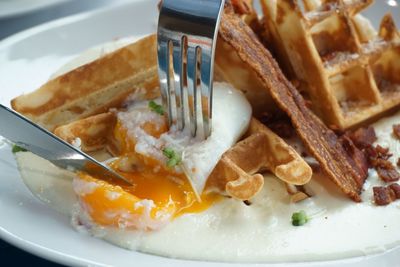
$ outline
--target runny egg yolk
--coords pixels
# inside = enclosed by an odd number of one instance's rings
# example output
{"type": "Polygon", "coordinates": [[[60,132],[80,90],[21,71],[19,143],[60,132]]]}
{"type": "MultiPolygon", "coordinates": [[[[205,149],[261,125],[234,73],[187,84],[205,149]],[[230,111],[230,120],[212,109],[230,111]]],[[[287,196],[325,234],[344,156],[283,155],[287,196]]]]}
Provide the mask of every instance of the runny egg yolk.
{"type": "MultiPolygon", "coordinates": [[[[85,211],[95,223],[104,226],[110,226],[143,230],[154,230],[159,229],[174,218],[183,214],[200,212],[206,209],[222,197],[214,193],[203,193],[199,202],[190,184],[183,172],[178,172],[173,168],[168,167],[157,159],[135,152],[136,140],[129,136],[127,130],[119,120],[114,128],[114,137],[120,147],[121,157],[112,163],[111,167],[117,171],[134,185],[128,186],[108,183],[85,173],[80,173],[74,183],[75,191],[78,195],[81,205],[85,211]],[[121,171],[120,166],[124,158],[134,158],[136,165],[141,166],[128,171],[121,171]]],[[[148,134],[158,139],[162,133],[167,131],[166,125],[155,125],[150,122],[145,122],[140,127],[148,134]]]]}

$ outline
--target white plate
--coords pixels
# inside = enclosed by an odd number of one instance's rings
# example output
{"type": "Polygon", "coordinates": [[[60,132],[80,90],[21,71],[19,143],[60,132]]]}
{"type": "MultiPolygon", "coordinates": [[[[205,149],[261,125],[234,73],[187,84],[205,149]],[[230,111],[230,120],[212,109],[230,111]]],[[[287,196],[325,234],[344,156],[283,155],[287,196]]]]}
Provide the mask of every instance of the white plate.
{"type": "Polygon", "coordinates": [[[3,19],[17,16],[29,13],[45,8],[62,3],[69,0],[0,0],[0,19],[3,19]]]}
{"type": "MultiPolygon", "coordinates": [[[[119,6],[66,18],[37,27],[9,38],[0,43],[0,102],[7,105],[11,98],[24,92],[32,91],[46,81],[53,72],[79,53],[93,46],[119,38],[130,36],[142,36],[149,33],[154,32],[157,13],[156,4],[159,0],[137,0],[119,6]]],[[[0,149],[0,237],[20,248],[47,259],[68,265],[90,266],[192,266],[228,266],[222,263],[186,261],[164,258],[125,250],[89,236],[77,233],[70,225],[68,218],[50,209],[32,196],[19,177],[14,160],[9,147],[3,144],[0,149]]],[[[302,263],[288,263],[283,265],[271,264],[264,264],[260,266],[350,266],[396,266],[400,258],[400,249],[396,249],[384,254],[330,262],[302,263]]],[[[384,14],[381,8],[375,8],[369,13],[375,16],[384,14]]],[[[346,242],[346,240],[337,240],[337,242],[346,242]]]]}

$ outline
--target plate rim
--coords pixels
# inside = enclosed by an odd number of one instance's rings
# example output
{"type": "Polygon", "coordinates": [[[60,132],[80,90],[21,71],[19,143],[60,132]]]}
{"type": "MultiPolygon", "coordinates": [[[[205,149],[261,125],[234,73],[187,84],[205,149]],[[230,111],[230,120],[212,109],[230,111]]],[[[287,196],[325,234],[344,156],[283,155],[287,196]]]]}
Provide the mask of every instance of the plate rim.
{"type": "MultiPolygon", "coordinates": [[[[83,20],[87,17],[100,14],[114,9],[118,9],[120,6],[129,5],[135,3],[144,2],[147,0],[131,0],[127,1],[116,2],[109,6],[105,6],[101,7],[91,10],[81,12],[56,19],[48,21],[26,29],[13,34],[5,38],[0,40],[0,51],[7,48],[20,41],[29,37],[37,34],[41,32],[55,27],[64,25],[78,21],[83,20]]],[[[67,1],[69,0],[62,0],[67,1]]]]}
{"type": "Polygon", "coordinates": [[[67,266],[94,266],[105,267],[110,265],[103,264],[99,264],[99,262],[93,262],[84,258],[76,257],[62,253],[47,247],[41,246],[35,243],[27,241],[22,238],[15,235],[9,232],[1,226],[0,229],[0,239],[24,251],[25,252],[35,256],[49,261],[53,263],[66,265],[67,266]]]}
{"type": "Polygon", "coordinates": [[[48,8],[55,6],[71,1],[72,0],[50,0],[45,3],[29,8],[19,9],[21,10],[15,10],[11,12],[7,13],[4,13],[2,16],[0,13],[0,20],[6,19],[10,19],[15,18],[28,14],[32,13],[48,8]]]}
{"type": "MultiPolygon", "coordinates": [[[[19,32],[12,35],[0,41],[0,53],[15,44],[39,33],[53,28],[71,23],[84,20],[89,17],[95,15],[97,16],[115,9],[119,9],[121,6],[139,4],[149,0],[131,0],[129,1],[116,3],[112,5],[78,13],[46,22],[19,32]]],[[[111,266],[98,262],[94,262],[81,257],[75,257],[37,244],[26,240],[9,232],[8,230],[0,226],[0,238],[6,242],[26,252],[50,261],[56,263],[72,266],[111,266]]],[[[155,256],[164,260],[173,262],[177,261],[183,265],[184,264],[207,266],[221,266],[234,264],[236,266],[259,266],[272,267],[279,266],[283,267],[288,265],[297,267],[306,266],[315,266],[345,263],[349,264],[353,262],[363,261],[369,258],[380,257],[394,250],[400,250],[400,247],[389,250],[383,253],[326,261],[295,262],[279,263],[235,263],[212,261],[201,261],[181,259],[174,259],[166,257],[139,252],[135,252],[151,256],[155,256]]],[[[61,0],[64,2],[68,0],[61,0]]]]}

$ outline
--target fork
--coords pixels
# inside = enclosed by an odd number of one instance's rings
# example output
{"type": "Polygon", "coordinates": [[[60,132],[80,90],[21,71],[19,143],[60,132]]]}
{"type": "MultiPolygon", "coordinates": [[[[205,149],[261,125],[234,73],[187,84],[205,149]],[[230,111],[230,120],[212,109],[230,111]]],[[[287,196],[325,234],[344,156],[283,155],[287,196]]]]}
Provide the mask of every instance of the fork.
{"type": "Polygon", "coordinates": [[[225,0],[163,0],[161,4],[158,25],[158,68],[162,101],[166,113],[169,126],[175,125],[182,132],[189,123],[190,132],[193,137],[199,136],[203,138],[209,137],[211,133],[212,117],[213,71],[216,41],[221,14],[225,0]],[[203,131],[197,131],[201,127],[203,131]]]}

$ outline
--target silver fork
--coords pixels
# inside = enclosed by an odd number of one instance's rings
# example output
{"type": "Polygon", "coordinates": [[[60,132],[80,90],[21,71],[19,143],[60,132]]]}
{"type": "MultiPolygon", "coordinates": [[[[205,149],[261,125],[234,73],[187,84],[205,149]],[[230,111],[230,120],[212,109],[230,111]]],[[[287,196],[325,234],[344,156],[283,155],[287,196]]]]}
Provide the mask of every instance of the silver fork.
{"type": "Polygon", "coordinates": [[[161,95],[169,126],[176,124],[179,130],[183,130],[188,122],[192,136],[202,136],[206,138],[211,134],[212,118],[213,67],[216,41],[221,13],[225,0],[163,0],[161,4],[158,26],[158,68],[160,81],[161,95]],[[202,133],[197,130],[199,126],[203,128],[202,133]]]}

